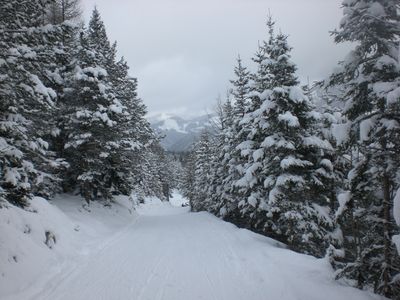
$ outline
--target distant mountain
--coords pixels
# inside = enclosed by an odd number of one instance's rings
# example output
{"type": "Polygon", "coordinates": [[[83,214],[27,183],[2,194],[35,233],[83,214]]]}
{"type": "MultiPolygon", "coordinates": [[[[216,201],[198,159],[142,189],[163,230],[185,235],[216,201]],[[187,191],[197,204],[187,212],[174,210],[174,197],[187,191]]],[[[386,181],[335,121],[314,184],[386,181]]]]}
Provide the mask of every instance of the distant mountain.
{"type": "Polygon", "coordinates": [[[209,115],[203,115],[198,117],[184,118],[174,115],[164,113],[150,117],[148,119],[153,129],[165,137],[162,141],[162,145],[167,151],[180,152],[188,151],[190,147],[199,137],[202,131],[206,128],[211,128],[210,120],[214,117],[209,115]]]}

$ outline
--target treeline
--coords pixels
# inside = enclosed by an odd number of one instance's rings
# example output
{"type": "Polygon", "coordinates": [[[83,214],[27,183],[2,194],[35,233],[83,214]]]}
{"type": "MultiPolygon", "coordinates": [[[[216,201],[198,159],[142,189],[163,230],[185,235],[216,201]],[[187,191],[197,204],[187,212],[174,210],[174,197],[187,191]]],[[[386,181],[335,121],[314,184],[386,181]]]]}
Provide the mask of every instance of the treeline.
{"type": "Polygon", "coordinates": [[[95,8],[86,30],[80,20],[79,0],[40,1],[36,0],[0,1],[0,206],[9,203],[23,207],[28,206],[31,198],[36,195],[49,198],[56,192],[69,192],[80,193],[88,203],[93,200],[101,200],[109,204],[113,196],[119,194],[130,195],[134,193],[140,198],[150,194],[164,199],[168,194],[168,160],[148,122],[145,118],[146,108],[137,94],[137,80],[129,76],[129,68],[124,58],[117,58],[117,45],[110,43],[98,11],[95,8]]]}
{"type": "Polygon", "coordinates": [[[257,67],[254,73],[248,71],[239,57],[231,90],[225,102],[219,105],[219,128],[216,134],[204,132],[186,162],[184,193],[190,200],[193,211],[205,210],[238,225],[261,233],[286,243],[291,249],[319,257],[327,256],[336,270],[336,278],[344,278],[356,287],[371,289],[378,293],[397,299],[400,294],[400,239],[399,232],[400,218],[400,84],[399,41],[400,31],[399,4],[396,0],[375,1],[353,0],[344,2],[344,17],[340,24],[340,29],[334,32],[336,42],[354,42],[354,49],[326,82],[315,83],[312,87],[301,87],[295,74],[296,66],[290,59],[291,48],[287,42],[287,36],[275,30],[273,19],[267,19],[268,38],[261,43],[253,60],[257,67]]]}

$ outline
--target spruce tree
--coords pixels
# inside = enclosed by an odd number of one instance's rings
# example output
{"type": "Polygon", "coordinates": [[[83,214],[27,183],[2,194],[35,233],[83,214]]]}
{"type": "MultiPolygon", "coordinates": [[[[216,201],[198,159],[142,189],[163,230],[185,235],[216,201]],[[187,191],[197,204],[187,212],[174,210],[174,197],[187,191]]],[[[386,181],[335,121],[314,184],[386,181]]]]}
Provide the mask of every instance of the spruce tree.
{"type": "Polygon", "coordinates": [[[195,157],[194,150],[189,151],[191,152],[186,153],[183,160],[184,174],[181,190],[182,190],[182,195],[189,200],[190,206],[193,208],[194,204],[195,176],[195,167],[196,161],[195,157]]]}
{"type": "Polygon", "coordinates": [[[209,179],[207,191],[207,200],[208,204],[206,208],[209,211],[215,214],[219,214],[224,208],[227,202],[232,202],[230,193],[232,181],[230,180],[229,171],[229,164],[234,147],[233,116],[233,108],[229,92],[225,103],[218,103],[219,125],[217,129],[216,136],[212,139],[214,140],[211,152],[212,152],[209,179]]]}
{"type": "Polygon", "coordinates": [[[140,181],[143,171],[142,163],[145,159],[149,149],[148,145],[154,138],[149,122],[145,119],[146,109],[143,103],[137,94],[137,80],[129,76],[129,68],[125,60],[122,57],[118,62],[114,62],[108,72],[113,88],[115,96],[124,108],[124,111],[119,115],[118,122],[118,130],[120,133],[118,143],[119,147],[109,158],[112,167],[111,170],[110,181],[114,188],[114,192],[128,195],[136,189],[140,189],[140,181]]]}
{"type": "Polygon", "coordinates": [[[394,194],[400,184],[398,178],[399,163],[398,154],[400,135],[399,125],[400,115],[400,68],[398,58],[400,29],[399,2],[395,0],[381,0],[373,1],[349,0],[344,2],[344,14],[339,30],[334,32],[336,42],[355,42],[355,48],[341,64],[341,69],[332,75],[332,83],[346,85],[344,113],[350,122],[351,128],[349,142],[353,155],[353,169],[349,172],[350,190],[347,197],[340,199],[339,218],[345,236],[344,243],[344,257],[335,256],[334,264],[339,270],[339,276],[346,276],[357,281],[357,287],[373,287],[375,291],[389,297],[395,297],[400,294],[399,272],[400,260],[391,239],[398,230],[394,224],[394,219],[392,214],[394,194]]]}
{"type": "Polygon", "coordinates": [[[242,213],[246,215],[251,227],[287,243],[295,250],[322,256],[330,242],[330,232],[333,228],[333,221],[330,215],[329,205],[331,201],[325,192],[332,178],[333,168],[329,156],[333,149],[329,142],[318,135],[312,104],[299,87],[295,73],[296,67],[290,60],[291,47],[287,44],[287,37],[281,33],[274,35],[273,22],[268,21],[270,35],[269,42],[264,42],[264,55],[260,63],[258,76],[255,81],[257,87],[252,96],[260,103],[259,108],[248,114],[251,129],[247,143],[251,143],[251,150],[242,182],[246,183],[249,188],[248,196],[238,203],[242,213]]]}
{"type": "Polygon", "coordinates": [[[208,204],[208,195],[207,190],[209,186],[211,170],[211,165],[213,153],[211,143],[211,137],[209,132],[203,131],[198,142],[196,144],[194,150],[195,159],[194,176],[194,180],[193,185],[194,187],[191,208],[194,211],[198,211],[207,210],[208,204]]]}
{"type": "Polygon", "coordinates": [[[109,70],[115,58],[116,44],[112,45],[109,40],[107,35],[106,30],[104,23],[101,18],[100,13],[96,6],[92,12],[92,13],[88,28],[86,34],[86,39],[87,47],[93,51],[93,53],[104,67],[105,69],[109,70]]]}
{"type": "MultiPolygon", "coordinates": [[[[242,63],[242,60],[239,55],[237,59],[237,64],[234,69],[235,79],[230,80],[233,88],[231,92],[234,102],[234,109],[233,107],[235,120],[238,123],[247,111],[249,102],[250,82],[250,73],[247,69],[242,63]]],[[[236,124],[237,127],[241,124],[236,124]]]]}
{"type": "Polygon", "coordinates": [[[71,188],[77,183],[81,193],[87,202],[99,198],[109,200],[114,189],[112,178],[115,166],[112,159],[118,151],[122,134],[117,128],[126,108],[117,97],[108,72],[106,63],[111,51],[105,31],[104,25],[99,18],[98,10],[94,10],[93,15],[87,33],[81,37],[81,46],[77,55],[77,62],[74,72],[72,86],[65,98],[64,127],[67,137],[64,152],[70,164],[69,175],[71,179],[71,188]]]}
{"type": "Polygon", "coordinates": [[[47,139],[51,132],[48,122],[56,112],[57,92],[49,86],[58,79],[57,56],[63,53],[62,37],[68,26],[42,26],[45,6],[42,1],[3,1],[0,5],[0,56],[0,71],[2,75],[0,79],[0,144],[0,162],[1,174],[0,178],[2,195],[8,202],[21,206],[27,206],[32,195],[51,196],[55,191],[57,184],[57,178],[53,175],[54,169],[59,164],[54,154],[49,151],[49,143],[47,139]]]}
{"type": "Polygon", "coordinates": [[[253,123],[265,97],[265,92],[271,88],[271,74],[270,67],[267,63],[272,50],[274,46],[274,22],[271,16],[268,16],[267,25],[269,36],[268,40],[264,41],[260,44],[253,60],[257,64],[257,69],[256,73],[250,75],[251,80],[249,86],[249,99],[247,109],[241,120],[239,120],[239,129],[237,135],[239,139],[236,148],[241,158],[236,168],[239,173],[239,177],[235,182],[235,188],[239,196],[238,208],[241,216],[246,220],[244,226],[249,227],[254,227],[258,218],[256,214],[257,203],[257,198],[261,196],[255,187],[257,184],[257,177],[255,173],[259,165],[255,160],[256,151],[258,146],[263,141],[263,133],[256,130],[253,123]]]}
{"type": "Polygon", "coordinates": [[[245,160],[237,146],[247,140],[248,128],[245,127],[242,122],[243,118],[249,109],[250,74],[246,67],[242,66],[242,61],[239,56],[234,71],[235,75],[235,79],[230,81],[233,87],[231,91],[233,98],[232,117],[231,115],[232,121],[227,123],[229,126],[225,129],[229,144],[227,146],[227,157],[224,159],[228,169],[226,177],[223,181],[224,189],[227,195],[221,202],[218,213],[222,218],[233,220],[238,218],[238,202],[241,200],[242,194],[235,185],[236,181],[243,176],[242,170],[245,163],[245,160]]]}

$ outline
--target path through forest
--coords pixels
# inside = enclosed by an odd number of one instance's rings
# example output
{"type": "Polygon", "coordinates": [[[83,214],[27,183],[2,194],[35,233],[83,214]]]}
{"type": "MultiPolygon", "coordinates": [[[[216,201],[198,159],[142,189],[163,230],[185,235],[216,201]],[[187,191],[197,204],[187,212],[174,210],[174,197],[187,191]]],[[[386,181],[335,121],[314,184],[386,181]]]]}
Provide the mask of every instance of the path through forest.
{"type": "Polygon", "coordinates": [[[207,213],[189,213],[188,208],[174,207],[170,204],[152,200],[139,209],[139,216],[134,222],[119,233],[101,250],[82,265],[69,272],[62,272],[42,287],[38,291],[31,299],[64,300],[86,300],[117,299],[152,300],[161,299],[176,300],[201,299],[225,300],[243,299],[254,300],[279,299],[283,300],[302,299],[312,300],[349,299],[377,299],[364,292],[340,284],[332,279],[332,273],[326,261],[303,255],[284,249],[272,240],[224,222],[207,213]]]}

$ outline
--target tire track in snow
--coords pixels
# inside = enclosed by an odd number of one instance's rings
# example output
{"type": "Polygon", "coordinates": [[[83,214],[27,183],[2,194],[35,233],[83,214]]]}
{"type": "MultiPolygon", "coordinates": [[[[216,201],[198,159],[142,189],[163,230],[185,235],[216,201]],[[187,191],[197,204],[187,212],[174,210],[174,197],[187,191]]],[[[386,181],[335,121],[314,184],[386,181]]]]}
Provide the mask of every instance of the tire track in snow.
{"type": "Polygon", "coordinates": [[[157,274],[156,271],[160,265],[165,259],[165,255],[160,254],[156,261],[155,265],[152,267],[149,273],[150,273],[147,277],[145,281],[145,284],[143,284],[142,288],[141,288],[137,297],[138,300],[141,300],[146,290],[149,286],[151,281],[155,278],[157,274]]]}
{"type": "MultiPolygon", "coordinates": [[[[85,260],[80,259],[80,260],[72,265],[64,264],[66,265],[60,267],[57,273],[53,275],[52,279],[47,281],[47,283],[37,292],[33,296],[29,298],[29,300],[46,299],[58,299],[52,295],[56,292],[60,285],[81,272],[82,268],[90,264],[97,259],[98,256],[109,248],[113,246],[116,242],[124,237],[135,225],[142,216],[138,215],[137,218],[128,225],[109,238],[103,243],[99,245],[95,251],[91,253],[89,259],[85,260]]],[[[83,258],[87,257],[87,255],[83,255],[83,258]]]]}
{"type": "Polygon", "coordinates": [[[258,300],[272,299],[291,300],[297,299],[318,300],[331,300],[348,299],[357,300],[374,299],[365,293],[341,286],[336,283],[326,280],[329,274],[326,268],[314,258],[309,257],[276,247],[271,243],[256,237],[251,233],[225,223],[206,213],[188,213],[182,214],[183,210],[179,209],[173,215],[173,208],[169,207],[163,216],[163,207],[159,206],[153,211],[145,211],[151,215],[138,217],[135,222],[109,239],[81,265],[71,269],[64,274],[62,270],[31,299],[50,300],[187,300],[201,299],[226,300],[241,300],[245,299],[258,300]],[[322,280],[317,277],[318,273],[324,275],[322,280]],[[317,274],[308,278],[309,274],[317,274]]]}

